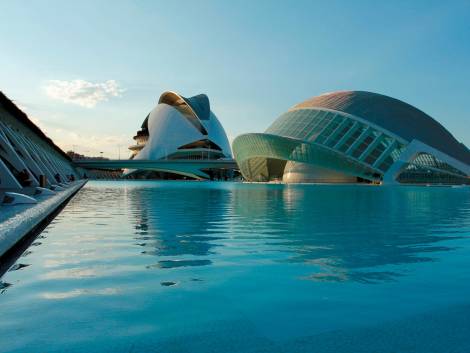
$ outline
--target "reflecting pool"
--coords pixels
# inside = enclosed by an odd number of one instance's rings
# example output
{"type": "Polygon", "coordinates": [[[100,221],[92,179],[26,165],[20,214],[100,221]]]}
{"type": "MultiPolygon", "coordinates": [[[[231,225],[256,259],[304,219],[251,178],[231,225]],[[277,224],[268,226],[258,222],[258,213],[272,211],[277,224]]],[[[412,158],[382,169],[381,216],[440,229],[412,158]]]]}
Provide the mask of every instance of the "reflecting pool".
{"type": "Polygon", "coordinates": [[[128,181],[106,182],[90,181],[43,232],[0,280],[0,352],[7,352],[284,352],[391,352],[470,352],[470,188],[432,187],[394,187],[244,184],[239,183],[128,181]]]}

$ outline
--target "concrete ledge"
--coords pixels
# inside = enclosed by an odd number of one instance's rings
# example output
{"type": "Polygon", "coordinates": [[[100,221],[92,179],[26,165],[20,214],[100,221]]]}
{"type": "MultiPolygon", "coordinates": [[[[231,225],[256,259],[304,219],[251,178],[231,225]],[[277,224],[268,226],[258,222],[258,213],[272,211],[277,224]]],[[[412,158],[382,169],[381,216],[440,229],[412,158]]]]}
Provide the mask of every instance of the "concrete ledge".
{"type": "Polygon", "coordinates": [[[25,204],[8,206],[0,206],[0,257],[2,256],[18,242],[42,222],[80,189],[87,181],[80,180],[75,182],[62,191],[58,191],[53,195],[40,195],[34,198],[38,199],[38,204],[25,204]]]}

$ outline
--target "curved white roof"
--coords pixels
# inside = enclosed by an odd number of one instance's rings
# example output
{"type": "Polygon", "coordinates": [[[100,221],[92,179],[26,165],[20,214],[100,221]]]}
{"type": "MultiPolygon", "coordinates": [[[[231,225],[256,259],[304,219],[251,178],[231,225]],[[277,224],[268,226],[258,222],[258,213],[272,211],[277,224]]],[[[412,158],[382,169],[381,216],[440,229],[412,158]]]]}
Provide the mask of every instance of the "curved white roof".
{"type": "Polygon", "coordinates": [[[210,105],[208,97],[204,93],[190,98],[186,98],[172,91],[168,91],[163,93],[160,97],[158,105],[152,110],[143,123],[142,127],[148,129],[149,135],[149,139],[145,146],[135,157],[135,159],[160,159],[175,152],[181,147],[200,140],[209,140],[220,148],[225,157],[232,157],[229,141],[221,124],[215,115],[210,109],[210,105]]]}

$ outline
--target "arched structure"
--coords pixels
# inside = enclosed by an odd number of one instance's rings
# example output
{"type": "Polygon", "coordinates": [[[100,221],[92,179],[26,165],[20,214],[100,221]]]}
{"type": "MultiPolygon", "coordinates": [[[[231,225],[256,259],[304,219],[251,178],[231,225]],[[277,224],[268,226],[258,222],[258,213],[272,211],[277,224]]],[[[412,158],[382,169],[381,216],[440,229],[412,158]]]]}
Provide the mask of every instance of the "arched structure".
{"type": "MultiPolygon", "coordinates": [[[[171,91],[163,93],[160,97],[157,105],[149,114],[144,121],[140,131],[135,135],[136,144],[129,148],[132,152],[131,158],[138,160],[184,160],[207,159],[212,160],[232,157],[230,146],[225,131],[217,118],[210,108],[209,98],[203,94],[188,98],[171,91]]],[[[208,177],[208,174],[204,172],[188,175],[187,170],[180,173],[171,170],[171,173],[198,178],[208,177]]],[[[139,170],[126,170],[125,175],[138,174],[139,170]]],[[[170,172],[166,170],[154,170],[160,172],[170,172]]]]}
{"type": "Polygon", "coordinates": [[[71,179],[78,179],[79,175],[70,158],[43,133],[13,102],[0,91],[0,206],[3,201],[3,192],[23,193],[31,195],[37,195],[45,191],[39,186],[54,189],[71,179]]]}
{"type": "Polygon", "coordinates": [[[361,181],[383,183],[442,184],[470,184],[470,152],[463,144],[458,142],[444,127],[428,115],[414,107],[396,99],[375,93],[360,91],[341,91],[321,95],[296,105],[277,119],[264,133],[247,134],[237,137],[233,144],[234,154],[244,178],[251,181],[318,182],[354,182],[361,181]]]}

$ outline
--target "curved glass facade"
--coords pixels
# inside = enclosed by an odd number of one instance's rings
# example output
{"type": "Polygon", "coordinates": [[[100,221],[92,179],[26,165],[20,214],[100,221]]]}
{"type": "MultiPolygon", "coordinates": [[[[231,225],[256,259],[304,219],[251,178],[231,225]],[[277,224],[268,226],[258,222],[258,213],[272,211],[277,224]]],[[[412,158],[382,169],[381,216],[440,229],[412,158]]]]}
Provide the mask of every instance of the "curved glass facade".
{"type": "Polygon", "coordinates": [[[372,181],[378,180],[398,158],[404,147],[403,143],[386,133],[341,113],[316,109],[296,109],[281,115],[266,131],[265,135],[259,135],[255,134],[243,135],[243,142],[234,140],[234,152],[243,175],[250,180],[261,180],[265,181],[282,179],[282,171],[270,172],[269,164],[267,158],[311,163],[311,157],[307,153],[314,151],[317,156],[321,150],[323,155],[328,151],[328,159],[322,161],[322,165],[331,168],[372,181]],[[283,137],[288,139],[277,139],[273,146],[273,136],[283,137]],[[338,165],[337,161],[345,161],[344,165],[338,165]]]}
{"type": "MultiPolygon", "coordinates": [[[[318,107],[310,107],[299,105],[279,116],[263,134],[247,134],[237,137],[233,144],[234,155],[245,179],[253,181],[262,181],[283,180],[287,162],[302,163],[318,166],[318,171],[322,170],[323,175],[342,173],[345,176],[356,176],[358,181],[381,182],[386,174],[392,176],[393,180],[402,183],[420,183],[424,180],[432,180],[437,183],[456,184],[469,183],[469,178],[466,173],[428,154],[420,153],[412,162],[403,164],[400,157],[407,148],[411,141],[368,120],[340,111],[318,107]],[[391,168],[394,164],[398,167],[391,168]],[[428,177],[432,174],[433,178],[428,177]]],[[[306,176],[304,180],[314,180],[314,170],[310,166],[297,169],[310,173],[310,178],[306,176]]],[[[297,176],[304,172],[297,172],[297,176]]]]}
{"type": "Polygon", "coordinates": [[[401,172],[397,178],[398,182],[406,184],[412,183],[413,184],[431,184],[435,183],[444,184],[470,184],[470,179],[461,171],[440,160],[431,154],[425,153],[419,153],[411,162],[407,164],[406,168],[401,172]]]}
{"type": "Polygon", "coordinates": [[[235,139],[233,146],[235,157],[242,173],[247,180],[260,181],[269,181],[282,179],[285,164],[288,160],[303,163],[321,165],[329,169],[342,171],[349,175],[352,175],[371,180],[379,179],[380,175],[377,170],[357,161],[350,157],[345,158],[333,150],[320,145],[301,141],[290,138],[267,134],[245,134],[235,139]]]}
{"type": "Polygon", "coordinates": [[[385,173],[398,158],[405,145],[385,132],[338,112],[327,111],[318,109],[296,109],[283,114],[267,129],[265,133],[297,139],[307,142],[319,144],[356,159],[360,162],[368,165],[385,173]]]}

